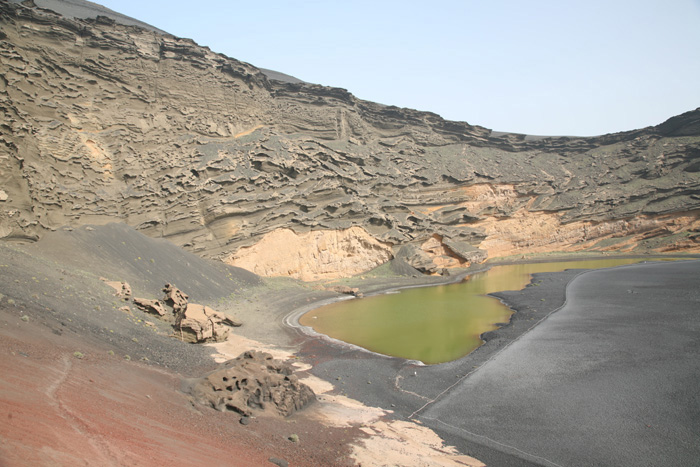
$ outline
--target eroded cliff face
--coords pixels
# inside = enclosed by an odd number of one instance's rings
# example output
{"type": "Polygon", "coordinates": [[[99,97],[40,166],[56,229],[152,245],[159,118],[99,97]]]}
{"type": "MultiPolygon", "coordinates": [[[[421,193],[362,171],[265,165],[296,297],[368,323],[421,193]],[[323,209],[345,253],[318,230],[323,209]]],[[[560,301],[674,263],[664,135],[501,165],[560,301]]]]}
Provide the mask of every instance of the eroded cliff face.
{"type": "Polygon", "coordinates": [[[288,276],[308,281],[332,279],[342,276],[351,276],[374,268],[393,258],[391,244],[379,242],[360,227],[355,226],[348,229],[312,231],[298,235],[292,229],[281,228],[267,234],[253,246],[240,248],[237,252],[225,259],[226,263],[243,268],[262,276],[288,276]]]}
{"type": "Polygon", "coordinates": [[[403,252],[431,273],[490,257],[533,252],[578,249],[700,251],[698,229],[700,202],[700,110],[689,112],[655,127],[592,138],[534,138],[509,134],[497,136],[483,127],[446,121],[434,114],[361,101],[342,89],[269,80],[260,70],[182,39],[104,19],[74,20],[19,5],[0,3],[0,236],[7,240],[31,240],[63,225],[101,224],[120,220],[153,237],[163,237],[201,255],[247,265],[263,274],[291,273],[312,278],[343,276],[403,252]],[[344,246],[316,255],[317,265],[304,235],[339,238],[353,228],[361,228],[376,247],[361,249],[362,260],[341,261],[344,246]],[[273,254],[265,242],[292,231],[285,250],[273,254]],[[276,263],[263,258],[277,255],[276,263]]]}

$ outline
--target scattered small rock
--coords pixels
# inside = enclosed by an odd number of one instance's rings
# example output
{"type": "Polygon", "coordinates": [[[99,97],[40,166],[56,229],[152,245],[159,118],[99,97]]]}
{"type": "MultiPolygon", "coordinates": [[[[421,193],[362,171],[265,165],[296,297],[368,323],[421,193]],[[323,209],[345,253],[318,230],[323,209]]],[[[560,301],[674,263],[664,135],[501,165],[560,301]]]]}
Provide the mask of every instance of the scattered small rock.
{"type": "Polygon", "coordinates": [[[245,426],[249,425],[251,420],[250,419],[249,417],[244,416],[240,418],[239,422],[240,424],[245,426]]]}
{"type": "Polygon", "coordinates": [[[270,459],[269,457],[269,462],[278,466],[279,467],[288,467],[288,462],[285,460],[280,458],[272,457],[270,459]]]}
{"type": "Polygon", "coordinates": [[[298,443],[299,442],[299,438],[297,434],[291,434],[288,438],[288,440],[294,443],[298,443]]]}
{"type": "Polygon", "coordinates": [[[110,281],[105,278],[99,278],[107,285],[111,287],[116,291],[115,296],[122,298],[125,300],[129,300],[132,295],[132,290],[130,285],[126,282],[114,281],[110,281]]]}

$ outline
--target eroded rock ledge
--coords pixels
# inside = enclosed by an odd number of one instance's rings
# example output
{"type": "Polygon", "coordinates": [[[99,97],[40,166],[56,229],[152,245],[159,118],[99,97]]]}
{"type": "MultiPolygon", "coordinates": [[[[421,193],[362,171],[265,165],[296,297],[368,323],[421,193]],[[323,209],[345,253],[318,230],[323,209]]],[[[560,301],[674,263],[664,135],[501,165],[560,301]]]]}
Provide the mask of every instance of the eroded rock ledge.
{"type": "Polygon", "coordinates": [[[528,138],[523,135],[501,134],[468,123],[446,121],[434,114],[361,101],[343,89],[270,80],[258,69],[180,38],[110,21],[68,19],[40,9],[2,2],[0,10],[0,239],[30,241],[56,228],[121,221],[152,237],[163,237],[202,256],[249,264],[260,263],[261,274],[287,274],[316,278],[345,275],[397,255],[403,247],[430,274],[488,256],[589,248],[620,251],[639,249],[699,252],[700,196],[700,109],[675,117],[655,127],[591,138],[528,138]],[[270,262],[266,246],[292,231],[297,235],[283,251],[287,261],[270,262]],[[332,246],[312,260],[302,239],[332,246]],[[360,228],[365,231],[343,244],[347,231],[360,228]]]}

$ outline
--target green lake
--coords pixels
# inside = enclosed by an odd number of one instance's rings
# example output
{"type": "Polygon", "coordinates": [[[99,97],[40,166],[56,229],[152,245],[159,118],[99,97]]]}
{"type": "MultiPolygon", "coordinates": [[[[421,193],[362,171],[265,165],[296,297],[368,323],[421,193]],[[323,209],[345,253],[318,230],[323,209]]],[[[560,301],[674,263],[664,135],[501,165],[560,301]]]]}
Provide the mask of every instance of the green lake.
{"type": "Polygon", "coordinates": [[[433,364],[451,361],[468,354],[483,343],[479,336],[485,332],[497,329],[499,325],[509,321],[512,311],[497,299],[485,295],[493,292],[523,289],[530,281],[530,274],[544,272],[554,272],[572,268],[587,269],[610,267],[641,262],[645,259],[605,259],[495,266],[487,271],[470,275],[466,280],[456,284],[406,289],[393,293],[337,302],[311,311],[301,317],[300,323],[330,337],[368,349],[374,352],[433,364]]]}

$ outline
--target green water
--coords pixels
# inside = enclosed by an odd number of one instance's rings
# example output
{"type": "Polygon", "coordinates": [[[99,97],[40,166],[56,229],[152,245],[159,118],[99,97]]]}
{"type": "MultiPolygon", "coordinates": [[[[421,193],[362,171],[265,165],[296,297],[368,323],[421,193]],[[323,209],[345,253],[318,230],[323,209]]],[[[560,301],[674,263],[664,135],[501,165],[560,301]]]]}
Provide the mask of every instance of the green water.
{"type": "Polygon", "coordinates": [[[306,313],[300,320],[301,324],[312,328],[316,331],[342,341],[357,345],[378,353],[420,361],[430,364],[452,361],[470,353],[482,343],[479,337],[482,333],[497,329],[500,323],[508,323],[512,312],[498,300],[484,295],[494,292],[523,289],[530,281],[530,274],[542,272],[553,272],[576,268],[594,269],[636,263],[644,259],[598,260],[495,266],[487,271],[469,276],[467,280],[456,284],[408,289],[395,293],[337,302],[306,313]]]}

